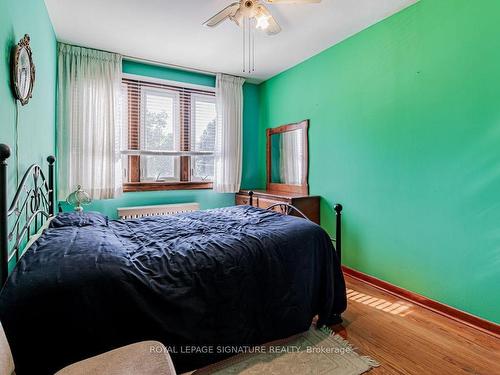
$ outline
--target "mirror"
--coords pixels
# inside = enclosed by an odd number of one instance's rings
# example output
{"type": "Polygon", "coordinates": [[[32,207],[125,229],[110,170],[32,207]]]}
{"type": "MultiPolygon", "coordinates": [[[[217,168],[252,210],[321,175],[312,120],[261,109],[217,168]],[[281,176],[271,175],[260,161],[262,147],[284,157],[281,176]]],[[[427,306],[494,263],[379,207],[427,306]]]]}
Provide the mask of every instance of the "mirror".
{"type": "Polygon", "coordinates": [[[285,192],[308,194],[307,176],[308,160],[308,141],[307,137],[308,125],[308,119],[299,123],[285,125],[271,129],[267,129],[267,163],[268,167],[267,174],[267,189],[285,192]]]}
{"type": "Polygon", "coordinates": [[[298,185],[301,184],[303,176],[303,167],[302,163],[304,150],[303,147],[304,137],[302,128],[291,131],[282,133],[278,133],[271,135],[271,141],[272,169],[271,182],[274,183],[298,185]]]}

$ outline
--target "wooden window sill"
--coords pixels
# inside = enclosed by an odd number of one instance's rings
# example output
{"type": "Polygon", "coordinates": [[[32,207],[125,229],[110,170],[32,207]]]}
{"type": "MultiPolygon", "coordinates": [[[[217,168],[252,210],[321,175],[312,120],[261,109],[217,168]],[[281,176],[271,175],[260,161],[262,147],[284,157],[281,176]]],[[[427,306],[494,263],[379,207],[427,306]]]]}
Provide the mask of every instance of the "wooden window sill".
{"type": "Polygon", "coordinates": [[[205,189],[213,189],[213,182],[203,182],[193,181],[187,182],[181,181],[183,182],[132,182],[123,184],[123,191],[126,192],[154,191],[171,190],[182,190],[205,189]]]}

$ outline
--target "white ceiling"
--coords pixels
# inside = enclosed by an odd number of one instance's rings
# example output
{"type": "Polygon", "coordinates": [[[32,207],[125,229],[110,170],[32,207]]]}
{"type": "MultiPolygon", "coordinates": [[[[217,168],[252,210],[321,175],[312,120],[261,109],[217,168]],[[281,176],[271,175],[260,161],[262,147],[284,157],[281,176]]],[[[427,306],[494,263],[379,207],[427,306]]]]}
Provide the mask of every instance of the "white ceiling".
{"type": "MultiPolygon", "coordinates": [[[[124,55],[213,72],[220,72],[249,77],[242,72],[242,31],[232,21],[226,21],[214,29],[201,26],[204,21],[235,0],[45,0],[58,40],[69,43],[120,53],[124,55]]],[[[416,2],[418,0],[324,0],[318,4],[293,4],[267,5],[282,27],[282,33],[269,37],[259,31],[256,36],[256,70],[250,77],[255,83],[267,79],[279,73],[416,2]]]]}

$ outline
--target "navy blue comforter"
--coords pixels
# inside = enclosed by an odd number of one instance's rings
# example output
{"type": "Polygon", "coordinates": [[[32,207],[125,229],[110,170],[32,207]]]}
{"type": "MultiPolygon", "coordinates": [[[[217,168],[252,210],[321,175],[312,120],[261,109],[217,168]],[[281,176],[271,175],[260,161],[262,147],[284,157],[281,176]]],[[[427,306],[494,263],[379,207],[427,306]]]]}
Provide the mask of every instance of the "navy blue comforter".
{"type": "Polygon", "coordinates": [[[0,320],[3,324],[14,354],[18,375],[52,373],[70,363],[127,344],[143,340],[157,340],[168,346],[179,373],[219,360],[229,354],[219,352],[218,346],[255,345],[292,335],[308,329],[314,316],[318,314],[322,323],[346,309],[345,286],[339,263],[327,233],[317,225],[302,219],[246,206],[239,206],[164,217],[158,217],[127,221],[96,220],[83,223],[55,221],[21,259],[0,294],[0,320]],[[186,353],[185,347],[195,345],[205,348],[210,353],[186,353]]]}

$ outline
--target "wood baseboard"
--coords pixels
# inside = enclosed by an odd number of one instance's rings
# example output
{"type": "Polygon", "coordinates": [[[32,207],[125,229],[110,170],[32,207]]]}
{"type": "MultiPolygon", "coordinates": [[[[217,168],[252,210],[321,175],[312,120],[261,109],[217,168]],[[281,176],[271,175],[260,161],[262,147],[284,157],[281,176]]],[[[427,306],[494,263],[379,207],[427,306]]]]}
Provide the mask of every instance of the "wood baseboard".
{"type": "Polygon", "coordinates": [[[350,268],[346,266],[342,266],[344,273],[349,276],[403,299],[426,308],[454,320],[462,323],[498,338],[500,338],[500,325],[483,319],[452,307],[428,298],[419,294],[409,291],[379,279],[350,268]]]}

